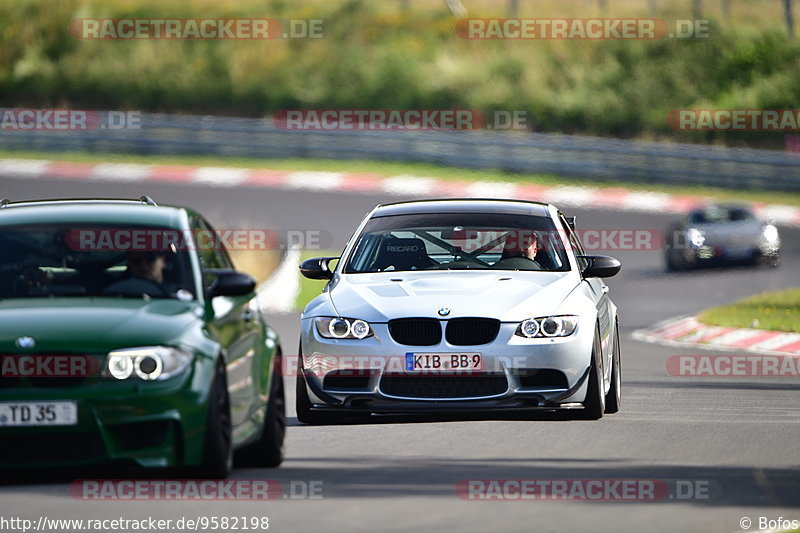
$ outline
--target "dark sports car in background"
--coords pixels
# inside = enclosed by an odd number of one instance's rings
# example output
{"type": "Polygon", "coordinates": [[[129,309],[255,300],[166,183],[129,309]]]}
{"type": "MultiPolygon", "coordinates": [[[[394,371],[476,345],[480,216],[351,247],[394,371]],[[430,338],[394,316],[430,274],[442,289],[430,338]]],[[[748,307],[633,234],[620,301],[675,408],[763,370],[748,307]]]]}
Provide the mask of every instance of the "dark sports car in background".
{"type": "Polygon", "coordinates": [[[777,228],[773,225],[757,216],[750,207],[739,205],[710,205],[692,210],[670,226],[667,232],[667,245],[665,249],[665,261],[667,270],[673,271],[693,268],[702,265],[731,263],[779,265],[781,243],[777,228]]]}
{"type": "Polygon", "coordinates": [[[214,231],[199,214],[189,209],[159,206],[146,197],[139,201],[115,200],[73,200],[0,203],[0,468],[94,464],[121,461],[144,467],[178,467],[192,475],[223,477],[231,471],[235,449],[250,464],[275,467],[282,462],[285,420],[279,337],[263,320],[251,276],[237,272],[222,245],[198,249],[191,235],[214,231]],[[161,239],[168,234],[189,239],[161,239]]]}

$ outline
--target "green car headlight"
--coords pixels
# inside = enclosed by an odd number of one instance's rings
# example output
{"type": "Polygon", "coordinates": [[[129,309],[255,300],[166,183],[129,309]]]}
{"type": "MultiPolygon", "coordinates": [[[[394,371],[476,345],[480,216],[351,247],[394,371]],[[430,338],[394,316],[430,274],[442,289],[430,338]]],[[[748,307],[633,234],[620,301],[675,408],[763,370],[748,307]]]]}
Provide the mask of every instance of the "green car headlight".
{"type": "Polygon", "coordinates": [[[175,376],[183,371],[193,359],[193,354],[185,351],[170,347],[155,346],[157,347],[148,347],[116,350],[109,353],[107,360],[106,375],[121,380],[125,380],[135,376],[143,381],[165,380],[175,376]]]}
{"type": "Polygon", "coordinates": [[[578,317],[570,315],[562,315],[527,319],[521,322],[515,333],[518,336],[529,338],[542,338],[563,337],[571,335],[576,329],[578,322],[578,317]]]}

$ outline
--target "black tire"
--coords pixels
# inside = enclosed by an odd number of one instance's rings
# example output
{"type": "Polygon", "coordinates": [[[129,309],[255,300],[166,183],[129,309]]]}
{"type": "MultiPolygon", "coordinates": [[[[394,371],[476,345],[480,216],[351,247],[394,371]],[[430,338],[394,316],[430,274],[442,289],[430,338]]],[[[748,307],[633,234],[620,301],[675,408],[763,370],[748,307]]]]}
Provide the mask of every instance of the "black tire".
{"type": "Polygon", "coordinates": [[[588,387],[581,418],[588,420],[597,420],[602,418],[605,410],[605,395],[603,392],[603,378],[602,369],[600,362],[602,356],[599,333],[596,333],[593,345],[588,381],[588,387]]]}
{"type": "Polygon", "coordinates": [[[612,364],[611,383],[609,391],[605,399],[605,414],[613,414],[619,411],[621,403],[621,350],[619,336],[619,326],[616,322],[614,336],[614,352],[612,360],[612,364]]]}
{"type": "Polygon", "coordinates": [[[666,272],[678,272],[682,270],[680,265],[676,261],[674,252],[668,250],[665,254],[666,272]]]}
{"type": "Polygon", "coordinates": [[[206,430],[204,440],[203,459],[198,473],[201,477],[223,479],[230,475],[233,467],[233,449],[231,416],[226,374],[224,362],[220,359],[215,370],[215,374],[209,398],[209,405],[206,423],[206,430]]]}
{"type": "Polygon", "coordinates": [[[265,408],[266,412],[262,429],[259,439],[247,446],[237,454],[237,463],[249,467],[278,467],[284,460],[284,445],[286,430],[285,395],[282,371],[282,356],[278,352],[273,373],[269,400],[265,408]]]}
{"type": "Polygon", "coordinates": [[[757,264],[764,266],[768,268],[776,268],[780,266],[780,254],[774,254],[772,255],[764,256],[760,256],[756,261],[757,264]]]}
{"type": "Polygon", "coordinates": [[[698,260],[697,256],[693,253],[690,254],[688,258],[683,252],[680,256],[680,270],[685,271],[689,271],[697,269],[700,265],[698,264],[698,260]]]}
{"type": "Polygon", "coordinates": [[[667,230],[665,235],[668,240],[664,244],[664,251],[665,267],[667,272],[679,272],[684,270],[683,251],[686,244],[676,236],[683,233],[680,226],[673,224],[667,230]]]}

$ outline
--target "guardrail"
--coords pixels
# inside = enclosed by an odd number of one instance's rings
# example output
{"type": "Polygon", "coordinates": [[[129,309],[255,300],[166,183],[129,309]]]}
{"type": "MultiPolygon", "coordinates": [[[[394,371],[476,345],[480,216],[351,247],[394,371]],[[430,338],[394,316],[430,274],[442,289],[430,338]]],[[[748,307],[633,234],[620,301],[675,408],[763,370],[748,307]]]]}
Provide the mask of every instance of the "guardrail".
{"type": "Polygon", "coordinates": [[[633,141],[537,133],[505,133],[485,131],[423,131],[289,131],[276,128],[270,120],[225,117],[141,114],[140,129],[100,129],[85,131],[18,131],[0,130],[0,147],[5,149],[47,151],[76,151],[170,155],[192,154],[268,158],[319,158],[422,162],[477,169],[500,169],[514,172],[555,174],[559,176],[607,181],[704,185],[741,189],[800,191],[800,154],[775,151],[633,141]]]}

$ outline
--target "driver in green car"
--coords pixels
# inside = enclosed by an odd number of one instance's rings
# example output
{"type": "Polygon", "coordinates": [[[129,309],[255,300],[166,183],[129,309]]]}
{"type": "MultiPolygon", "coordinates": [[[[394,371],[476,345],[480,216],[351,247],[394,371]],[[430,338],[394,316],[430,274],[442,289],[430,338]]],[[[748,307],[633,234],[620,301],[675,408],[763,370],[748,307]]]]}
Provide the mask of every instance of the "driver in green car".
{"type": "Polygon", "coordinates": [[[160,251],[130,251],[127,257],[127,264],[126,277],[113,283],[104,290],[104,294],[127,294],[138,292],[154,297],[164,297],[175,292],[164,280],[164,271],[167,263],[166,254],[160,251]]]}
{"type": "Polygon", "coordinates": [[[164,268],[166,264],[165,254],[156,252],[131,252],[128,256],[127,263],[128,272],[135,278],[152,281],[161,285],[164,281],[164,268]]]}

